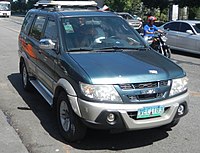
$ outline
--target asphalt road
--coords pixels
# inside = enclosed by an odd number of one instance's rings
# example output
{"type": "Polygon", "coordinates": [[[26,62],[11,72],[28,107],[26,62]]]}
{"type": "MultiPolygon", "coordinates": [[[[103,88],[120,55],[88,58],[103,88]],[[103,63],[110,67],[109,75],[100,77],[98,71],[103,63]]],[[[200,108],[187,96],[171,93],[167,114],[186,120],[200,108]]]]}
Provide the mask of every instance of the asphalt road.
{"type": "Polygon", "coordinates": [[[6,18],[0,18],[0,96],[0,109],[6,114],[7,120],[9,123],[15,130],[24,145],[30,153],[111,153],[115,152],[120,153],[196,153],[200,153],[200,147],[199,143],[200,139],[200,121],[199,114],[200,106],[199,102],[200,96],[200,56],[187,54],[173,53],[171,58],[186,71],[189,79],[189,90],[190,94],[189,111],[188,115],[183,118],[177,126],[168,131],[166,131],[159,129],[155,129],[129,132],[118,134],[111,134],[105,131],[90,130],[84,140],[77,143],[66,143],[59,134],[55,118],[50,107],[40,95],[37,91],[27,92],[23,92],[21,80],[18,68],[18,56],[17,52],[18,48],[17,39],[23,18],[19,17],[11,17],[10,19],[6,18]]]}

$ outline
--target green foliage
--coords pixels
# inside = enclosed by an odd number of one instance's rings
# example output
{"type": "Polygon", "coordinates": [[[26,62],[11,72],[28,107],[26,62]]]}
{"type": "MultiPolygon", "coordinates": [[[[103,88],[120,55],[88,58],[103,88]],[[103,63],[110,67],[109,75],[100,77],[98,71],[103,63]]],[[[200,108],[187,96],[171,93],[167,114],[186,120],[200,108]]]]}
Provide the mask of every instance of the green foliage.
{"type": "Polygon", "coordinates": [[[191,19],[200,19],[200,0],[175,0],[175,3],[179,5],[179,7],[183,7],[182,8],[187,6],[189,9],[189,14],[188,18],[191,19]]]}
{"type": "Polygon", "coordinates": [[[28,1],[26,7],[27,5],[27,10],[28,10],[34,7],[34,4],[39,0],[30,0],[28,1]]]}
{"type": "Polygon", "coordinates": [[[189,17],[188,18],[192,20],[195,19],[200,19],[200,8],[192,7],[194,8],[189,8],[189,17]]]}
{"type": "Polygon", "coordinates": [[[161,11],[162,13],[162,9],[163,10],[168,7],[169,3],[169,1],[167,0],[140,0],[142,1],[144,6],[150,9],[159,8],[161,11]]]}
{"type": "Polygon", "coordinates": [[[11,3],[11,8],[12,12],[15,12],[20,13],[25,12],[26,8],[26,4],[21,2],[21,0],[20,1],[16,1],[11,3]]]}
{"type": "Polygon", "coordinates": [[[192,7],[196,7],[196,8],[200,7],[200,0],[175,0],[173,1],[181,7],[186,7],[184,6],[192,7]]]}
{"type": "Polygon", "coordinates": [[[111,8],[111,10],[118,12],[128,12],[132,14],[136,14],[140,11],[141,7],[141,0],[105,0],[105,4],[111,8]]]}
{"type": "Polygon", "coordinates": [[[19,0],[11,3],[11,8],[12,12],[19,13],[23,13],[34,7],[34,4],[39,0],[27,0],[29,1],[25,4],[24,2],[21,1],[23,0],[19,0]]]}
{"type": "MultiPolygon", "coordinates": [[[[105,0],[105,4],[111,8],[111,10],[118,12],[128,12],[132,14],[136,14],[144,18],[143,15],[151,13],[153,15],[154,15],[163,21],[167,20],[167,18],[168,12],[167,12],[169,4],[169,0],[105,0]],[[160,11],[157,11],[158,7],[160,11]],[[148,11],[149,9],[150,11],[150,12],[148,11]],[[143,7],[142,5],[143,2],[143,7]]],[[[200,18],[200,0],[174,0],[170,3],[177,4],[181,7],[189,6],[189,19],[191,19],[200,18]]],[[[11,7],[13,8],[11,8],[13,12],[25,12],[30,9],[33,8],[33,4],[34,4],[39,0],[28,0],[27,4],[23,3],[22,4],[22,0],[17,0],[19,1],[12,2],[11,7]]]]}

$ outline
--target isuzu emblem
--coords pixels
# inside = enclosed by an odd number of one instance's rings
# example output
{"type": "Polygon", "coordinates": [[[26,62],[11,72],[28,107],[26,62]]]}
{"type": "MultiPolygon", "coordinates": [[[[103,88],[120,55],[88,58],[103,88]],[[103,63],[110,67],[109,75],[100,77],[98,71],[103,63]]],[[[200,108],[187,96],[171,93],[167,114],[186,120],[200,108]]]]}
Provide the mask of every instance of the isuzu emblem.
{"type": "Polygon", "coordinates": [[[158,71],[156,70],[149,70],[149,73],[152,74],[158,74],[158,71]]]}

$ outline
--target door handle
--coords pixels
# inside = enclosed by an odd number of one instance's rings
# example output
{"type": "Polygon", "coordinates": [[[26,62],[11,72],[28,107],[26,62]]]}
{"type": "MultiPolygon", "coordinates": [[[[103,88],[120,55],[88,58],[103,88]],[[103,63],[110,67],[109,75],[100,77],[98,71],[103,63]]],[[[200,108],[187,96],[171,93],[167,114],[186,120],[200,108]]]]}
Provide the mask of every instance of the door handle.
{"type": "Polygon", "coordinates": [[[48,58],[45,56],[43,60],[46,62],[48,58]]]}
{"type": "Polygon", "coordinates": [[[39,49],[38,51],[41,55],[42,52],[43,51],[39,49]]]}
{"type": "Polygon", "coordinates": [[[59,64],[58,60],[56,59],[53,60],[55,64],[59,64]]]}

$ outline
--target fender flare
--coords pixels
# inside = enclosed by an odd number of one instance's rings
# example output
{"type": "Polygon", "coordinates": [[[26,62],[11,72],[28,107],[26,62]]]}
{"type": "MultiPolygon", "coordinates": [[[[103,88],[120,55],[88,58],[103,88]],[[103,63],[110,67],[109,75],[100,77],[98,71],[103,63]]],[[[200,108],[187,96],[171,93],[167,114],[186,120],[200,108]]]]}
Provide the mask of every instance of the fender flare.
{"type": "Polygon", "coordinates": [[[62,88],[66,93],[71,106],[73,110],[77,115],[81,117],[81,114],[78,102],[78,100],[76,92],[73,87],[68,80],[67,80],[63,78],[59,79],[55,86],[54,91],[54,97],[58,95],[59,93],[59,89],[62,88]]]}

